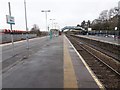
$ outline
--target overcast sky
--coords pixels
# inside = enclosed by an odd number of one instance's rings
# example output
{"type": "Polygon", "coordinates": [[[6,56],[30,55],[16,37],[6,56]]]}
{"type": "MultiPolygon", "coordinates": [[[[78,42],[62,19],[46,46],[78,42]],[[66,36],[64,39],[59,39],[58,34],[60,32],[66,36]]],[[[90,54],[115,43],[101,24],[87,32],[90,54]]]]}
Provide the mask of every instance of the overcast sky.
{"type": "MultiPolygon", "coordinates": [[[[41,31],[45,30],[45,25],[46,27],[45,20],[45,13],[41,12],[41,10],[50,10],[52,11],[48,13],[48,26],[49,24],[51,27],[51,22],[49,19],[57,19],[53,22],[57,22],[61,29],[62,28],[65,26],[74,26],[81,23],[84,20],[91,20],[91,21],[99,17],[100,12],[107,9],[108,10],[114,7],[118,6],[118,1],[120,1],[120,0],[26,0],[27,6],[27,10],[28,28],[31,29],[33,25],[33,24],[37,24],[40,27],[41,31]]],[[[8,2],[11,2],[11,6],[12,16],[16,17],[15,18],[15,25],[13,25],[13,29],[16,30],[25,30],[25,26],[24,11],[24,0],[0,0],[0,29],[9,29],[9,25],[6,22],[6,15],[10,14],[9,13],[8,6],[8,2]]]]}

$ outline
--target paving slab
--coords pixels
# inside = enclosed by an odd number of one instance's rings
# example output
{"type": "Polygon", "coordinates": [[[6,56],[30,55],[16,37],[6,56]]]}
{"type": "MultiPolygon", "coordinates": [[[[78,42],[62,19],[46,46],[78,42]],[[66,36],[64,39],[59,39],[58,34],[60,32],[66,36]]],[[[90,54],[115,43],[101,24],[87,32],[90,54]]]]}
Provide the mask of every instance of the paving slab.
{"type": "Polygon", "coordinates": [[[63,87],[63,38],[61,37],[57,37],[51,40],[41,49],[36,53],[28,58],[18,65],[12,68],[7,72],[3,75],[3,81],[2,87],[5,88],[59,88],[63,87]]]}

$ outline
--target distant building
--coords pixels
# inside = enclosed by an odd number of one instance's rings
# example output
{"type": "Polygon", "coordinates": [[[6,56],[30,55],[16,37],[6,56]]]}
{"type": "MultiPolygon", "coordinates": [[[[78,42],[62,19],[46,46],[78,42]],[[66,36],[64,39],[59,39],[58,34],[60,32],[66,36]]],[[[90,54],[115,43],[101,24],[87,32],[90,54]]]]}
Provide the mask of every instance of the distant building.
{"type": "Polygon", "coordinates": [[[101,22],[102,21],[98,19],[94,19],[96,20],[93,20],[92,25],[93,25],[97,24],[101,22]]]}
{"type": "Polygon", "coordinates": [[[57,29],[51,29],[50,32],[51,32],[53,36],[58,36],[59,34],[59,30],[57,29]]]}

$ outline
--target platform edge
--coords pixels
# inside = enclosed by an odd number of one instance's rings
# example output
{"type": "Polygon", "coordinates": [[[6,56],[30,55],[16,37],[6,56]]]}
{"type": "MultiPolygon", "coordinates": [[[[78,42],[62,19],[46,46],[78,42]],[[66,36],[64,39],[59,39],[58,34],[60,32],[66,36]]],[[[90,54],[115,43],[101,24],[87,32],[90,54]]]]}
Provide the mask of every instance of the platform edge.
{"type": "Polygon", "coordinates": [[[69,40],[64,34],[65,37],[73,48],[79,57],[80,59],[83,63],[87,69],[94,80],[97,84],[101,90],[105,90],[105,88],[101,82],[99,80],[92,70],[90,68],[83,58],[78,52],[69,40]]]}

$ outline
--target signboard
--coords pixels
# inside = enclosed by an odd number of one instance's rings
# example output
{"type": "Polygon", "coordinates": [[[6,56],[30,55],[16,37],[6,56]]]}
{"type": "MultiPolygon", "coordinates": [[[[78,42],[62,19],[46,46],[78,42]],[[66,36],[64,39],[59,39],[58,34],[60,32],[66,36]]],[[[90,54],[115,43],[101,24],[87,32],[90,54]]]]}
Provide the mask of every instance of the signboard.
{"type": "Polygon", "coordinates": [[[15,22],[14,17],[7,15],[6,16],[6,20],[8,24],[15,24],[15,22]]]}
{"type": "Polygon", "coordinates": [[[88,28],[88,31],[92,31],[92,28],[88,28]]]}

